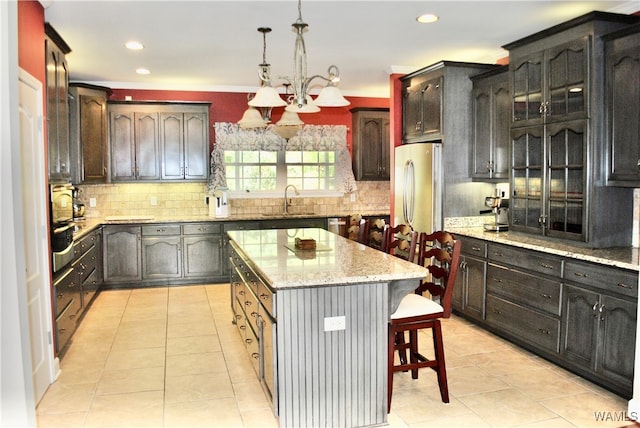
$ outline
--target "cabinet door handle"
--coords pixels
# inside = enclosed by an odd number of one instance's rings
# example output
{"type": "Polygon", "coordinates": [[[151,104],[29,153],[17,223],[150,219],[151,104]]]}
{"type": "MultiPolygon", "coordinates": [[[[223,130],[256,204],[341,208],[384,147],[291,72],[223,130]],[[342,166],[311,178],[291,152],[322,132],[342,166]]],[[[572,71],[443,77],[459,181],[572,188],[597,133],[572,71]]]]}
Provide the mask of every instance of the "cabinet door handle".
{"type": "Polygon", "coordinates": [[[617,286],[625,289],[629,289],[632,290],[633,288],[633,286],[624,284],[625,283],[618,283],[617,286]]]}
{"type": "Polygon", "coordinates": [[[548,299],[550,299],[553,297],[550,295],[545,293],[541,293],[541,297],[548,299]]]}

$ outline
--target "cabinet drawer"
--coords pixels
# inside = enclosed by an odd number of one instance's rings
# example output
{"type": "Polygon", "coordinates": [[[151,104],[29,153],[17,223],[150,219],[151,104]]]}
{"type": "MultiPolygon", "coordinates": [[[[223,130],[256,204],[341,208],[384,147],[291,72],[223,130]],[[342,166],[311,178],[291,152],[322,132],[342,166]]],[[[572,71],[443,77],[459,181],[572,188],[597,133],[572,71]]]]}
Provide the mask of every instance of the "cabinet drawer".
{"type": "Polygon", "coordinates": [[[562,259],[554,256],[537,252],[504,245],[488,243],[488,260],[520,267],[536,272],[560,278],[562,271],[562,259]]]}
{"type": "Polygon", "coordinates": [[[224,232],[236,230],[256,230],[260,229],[260,222],[243,221],[245,222],[230,222],[224,224],[224,232]]]}
{"type": "Polygon", "coordinates": [[[216,234],[221,234],[222,229],[220,223],[208,222],[210,223],[201,223],[185,224],[182,226],[183,230],[183,234],[188,235],[216,234]]]}
{"type": "Polygon", "coordinates": [[[500,295],[525,306],[530,306],[550,313],[559,317],[560,313],[561,301],[560,297],[561,291],[561,282],[546,279],[514,270],[489,264],[487,272],[487,291],[491,293],[500,295]]]}
{"type": "Polygon", "coordinates": [[[275,319],[275,296],[267,286],[264,283],[260,282],[258,284],[258,292],[257,297],[271,319],[275,319]]]}
{"type": "Polygon", "coordinates": [[[247,291],[246,295],[246,299],[244,303],[244,310],[249,323],[254,333],[257,335],[258,331],[259,315],[259,305],[257,299],[253,293],[247,291]]]}
{"type": "Polygon", "coordinates": [[[60,352],[68,342],[74,332],[76,327],[75,312],[73,311],[73,307],[68,307],[56,320],[57,351],[60,352]],[[74,316],[70,316],[71,313],[74,316]]]}
{"type": "Polygon", "coordinates": [[[485,258],[487,253],[487,243],[484,241],[479,239],[463,237],[461,238],[462,242],[461,252],[465,254],[473,255],[481,258],[485,258]]]}
{"type": "Polygon", "coordinates": [[[251,329],[247,327],[245,331],[246,333],[244,340],[252,365],[257,375],[261,377],[260,368],[260,347],[258,339],[256,334],[251,329]]]}
{"type": "Polygon", "coordinates": [[[74,246],[73,248],[74,252],[74,256],[77,257],[81,255],[87,251],[95,247],[97,243],[98,237],[97,233],[94,232],[89,235],[85,237],[78,241],[74,242],[74,246]]]}
{"type": "Polygon", "coordinates": [[[522,340],[549,351],[558,352],[560,329],[560,320],[539,313],[535,311],[492,295],[488,293],[487,297],[486,314],[486,321],[497,328],[510,333],[522,340]]]}
{"type": "Polygon", "coordinates": [[[65,271],[54,283],[54,307],[55,317],[58,317],[71,302],[73,299],[76,292],[76,284],[77,278],[76,273],[72,268],[65,271]]]}
{"type": "Polygon", "coordinates": [[[180,224],[172,224],[170,225],[150,225],[142,226],[142,236],[155,236],[176,235],[180,235],[180,224]]]}
{"type": "Polygon", "coordinates": [[[564,278],[569,281],[587,285],[610,292],[616,293],[635,298],[638,298],[638,272],[630,271],[621,269],[611,268],[603,265],[587,263],[571,260],[566,260],[565,267],[564,278]]]}

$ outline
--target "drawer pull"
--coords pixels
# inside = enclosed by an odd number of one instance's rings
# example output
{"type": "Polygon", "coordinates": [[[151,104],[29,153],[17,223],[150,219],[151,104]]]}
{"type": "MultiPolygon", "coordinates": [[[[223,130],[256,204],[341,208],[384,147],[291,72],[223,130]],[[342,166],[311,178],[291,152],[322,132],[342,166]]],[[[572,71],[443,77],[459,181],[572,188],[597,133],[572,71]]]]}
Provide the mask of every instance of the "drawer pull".
{"type": "Polygon", "coordinates": [[[574,276],[576,276],[586,278],[588,277],[588,274],[583,273],[579,272],[574,272],[574,276]]]}
{"type": "Polygon", "coordinates": [[[481,248],[476,246],[474,246],[470,249],[477,252],[481,251],[481,248]]]}
{"type": "Polygon", "coordinates": [[[239,314],[236,314],[235,317],[236,319],[240,319],[243,317],[239,314]]]}
{"type": "Polygon", "coordinates": [[[257,359],[259,359],[260,356],[259,353],[253,353],[251,354],[252,358],[257,359]]]}
{"type": "Polygon", "coordinates": [[[492,312],[495,314],[502,315],[502,312],[497,309],[492,309],[492,312]]]}
{"type": "Polygon", "coordinates": [[[238,328],[242,330],[245,330],[246,329],[246,325],[242,324],[244,325],[240,325],[238,328]]]}
{"type": "Polygon", "coordinates": [[[541,334],[550,335],[550,331],[545,329],[538,329],[538,330],[541,334]]]}
{"type": "Polygon", "coordinates": [[[553,297],[550,295],[545,293],[541,293],[541,297],[548,299],[550,299],[553,297]]]}
{"type": "Polygon", "coordinates": [[[498,283],[503,283],[503,280],[499,278],[493,277],[492,276],[492,281],[498,283]]]}
{"type": "Polygon", "coordinates": [[[251,344],[253,341],[254,340],[250,338],[246,338],[248,339],[245,339],[245,341],[247,344],[251,344]]]}
{"type": "Polygon", "coordinates": [[[618,283],[617,286],[625,289],[629,289],[632,290],[633,288],[633,286],[624,284],[625,283],[618,283]]]}
{"type": "Polygon", "coordinates": [[[245,294],[245,291],[243,290],[242,290],[237,293],[242,296],[246,295],[245,294]]]}
{"type": "Polygon", "coordinates": [[[252,302],[250,301],[245,301],[245,306],[251,306],[252,304],[252,302]]]}
{"type": "Polygon", "coordinates": [[[504,254],[500,252],[494,252],[494,254],[493,252],[494,256],[500,257],[504,257],[504,254]]]}
{"type": "Polygon", "coordinates": [[[257,319],[258,317],[258,313],[256,312],[251,312],[251,314],[250,315],[255,318],[257,319]]]}
{"type": "Polygon", "coordinates": [[[270,295],[264,293],[260,294],[260,296],[261,299],[266,301],[269,300],[270,296],[270,295]]]}
{"type": "Polygon", "coordinates": [[[540,265],[542,268],[549,269],[553,270],[555,268],[553,267],[555,266],[544,263],[540,263],[540,265]]]}
{"type": "Polygon", "coordinates": [[[64,297],[64,293],[59,293],[61,294],[57,294],[57,298],[59,298],[59,299],[64,297]]]}

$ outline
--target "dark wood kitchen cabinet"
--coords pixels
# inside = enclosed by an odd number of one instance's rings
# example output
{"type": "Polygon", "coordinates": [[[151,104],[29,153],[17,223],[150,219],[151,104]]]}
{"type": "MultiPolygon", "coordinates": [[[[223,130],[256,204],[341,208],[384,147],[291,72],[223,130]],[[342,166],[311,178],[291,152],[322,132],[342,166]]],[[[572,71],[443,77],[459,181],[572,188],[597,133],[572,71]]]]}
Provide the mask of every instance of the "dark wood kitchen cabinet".
{"type": "Polygon", "coordinates": [[[108,102],[111,156],[111,181],[181,180],[202,181],[208,179],[209,165],[208,104],[168,103],[152,103],[108,102]]]}
{"type": "Polygon", "coordinates": [[[107,167],[108,163],[107,116],[107,98],[108,88],[80,83],[71,83],[69,88],[70,100],[70,138],[72,183],[78,184],[106,183],[108,175],[107,167]]]}
{"type": "Polygon", "coordinates": [[[155,224],[142,226],[142,241],[141,245],[142,257],[142,280],[155,279],[178,278],[182,277],[182,245],[180,224],[155,224]]]}
{"type": "Polygon", "coordinates": [[[209,223],[190,223],[182,225],[183,241],[183,252],[184,274],[185,278],[219,278],[223,276],[225,271],[224,266],[227,261],[224,255],[223,248],[222,223],[207,222],[209,223]]]}
{"type": "Polygon", "coordinates": [[[487,246],[486,242],[472,238],[463,237],[457,239],[462,239],[462,245],[459,268],[454,288],[452,305],[455,310],[475,319],[484,320],[485,316],[485,300],[486,288],[485,283],[487,264],[486,256],[487,246]]]}
{"type": "Polygon", "coordinates": [[[632,211],[632,194],[621,189],[606,188],[606,156],[603,141],[606,119],[604,101],[604,44],[602,36],[638,21],[637,17],[599,12],[592,12],[504,46],[509,52],[509,70],[512,106],[511,143],[511,178],[510,229],[570,240],[587,242],[594,247],[622,246],[631,245],[632,211]]]}
{"type": "Polygon", "coordinates": [[[561,352],[562,356],[594,376],[601,382],[627,396],[631,396],[634,370],[635,339],[637,324],[637,299],[638,273],[609,267],[591,265],[576,261],[567,263],[565,275],[566,282],[563,300],[563,322],[561,352]]]}
{"type": "Polygon", "coordinates": [[[69,70],[65,56],[71,52],[70,48],[62,38],[49,23],[45,23],[45,50],[46,104],[47,136],[49,181],[69,181],[71,177],[69,124],[69,103],[68,99],[69,77],[69,70]]]}
{"type": "Polygon", "coordinates": [[[102,229],[99,228],[87,234],[74,243],[74,256],[78,263],[74,262],[74,268],[77,272],[81,288],[82,300],[82,307],[83,311],[89,307],[99,290],[103,280],[102,237],[102,229]]]}
{"type": "Polygon", "coordinates": [[[160,150],[158,116],[157,112],[140,108],[134,105],[109,105],[109,130],[111,173],[111,181],[137,181],[160,180],[160,150]]]}
{"type": "Polygon", "coordinates": [[[105,225],[103,229],[103,245],[104,279],[104,283],[126,283],[130,284],[134,281],[140,281],[142,277],[141,234],[141,226],[105,225]]]}
{"type": "Polygon", "coordinates": [[[403,86],[403,141],[408,143],[441,138],[442,128],[442,118],[443,76],[439,76],[428,80],[412,81],[410,85],[403,86]]]}
{"type": "Polygon", "coordinates": [[[471,176],[474,180],[481,181],[487,180],[494,181],[508,181],[510,165],[509,150],[510,142],[511,102],[509,84],[508,65],[472,77],[473,87],[473,136],[471,170],[471,176]]]}
{"type": "Polygon", "coordinates": [[[605,36],[606,59],[606,97],[605,102],[609,119],[607,123],[606,135],[609,163],[608,186],[640,187],[640,86],[637,81],[640,74],[640,25],[636,25],[627,29],[605,36]]]}
{"type": "Polygon", "coordinates": [[[353,129],[353,157],[352,162],[355,179],[361,181],[388,181],[390,177],[390,130],[389,109],[381,108],[351,108],[353,129]]]}
{"type": "Polygon", "coordinates": [[[208,160],[209,145],[208,136],[208,105],[199,106],[181,106],[178,111],[164,113],[160,113],[160,136],[162,156],[162,180],[206,180],[208,176],[209,165],[208,160]]]}
{"type": "Polygon", "coordinates": [[[76,329],[78,320],[82,310],[82,304],[81,287],[78,275],[71,265],[54,278],[53,290],[54,302],[55,324],[55,347],[57,355],[60,355],[71,338],[76,329]]]}

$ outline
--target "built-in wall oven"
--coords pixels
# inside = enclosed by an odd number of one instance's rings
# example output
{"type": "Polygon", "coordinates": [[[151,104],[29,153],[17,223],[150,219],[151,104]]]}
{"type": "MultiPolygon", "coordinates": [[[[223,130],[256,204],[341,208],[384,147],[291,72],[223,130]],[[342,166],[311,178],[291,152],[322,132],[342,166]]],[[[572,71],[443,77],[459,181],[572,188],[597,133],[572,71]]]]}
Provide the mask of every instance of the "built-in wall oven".
{"type": "Polygon", "coordinates": [[[57,272],[61,270],[71,262],[74,256],[73,247],[73,234],[74,230],[73,215],[73,191],[74,187],[69,183],[51,185],[51,239],[52,253],[53,273],[57,272]]]}

